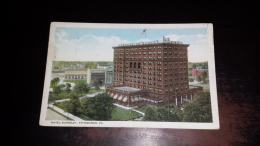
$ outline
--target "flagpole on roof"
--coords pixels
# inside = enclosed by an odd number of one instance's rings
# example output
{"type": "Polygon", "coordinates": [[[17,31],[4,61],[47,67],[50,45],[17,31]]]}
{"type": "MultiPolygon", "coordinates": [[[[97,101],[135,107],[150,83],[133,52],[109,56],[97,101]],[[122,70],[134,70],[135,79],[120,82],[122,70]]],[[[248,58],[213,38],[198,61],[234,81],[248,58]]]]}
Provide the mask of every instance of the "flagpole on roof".
{"type": "Polygon", "coordinates": [[[145,43],[146,41],[146,28],[145,30],[145,43]]]}

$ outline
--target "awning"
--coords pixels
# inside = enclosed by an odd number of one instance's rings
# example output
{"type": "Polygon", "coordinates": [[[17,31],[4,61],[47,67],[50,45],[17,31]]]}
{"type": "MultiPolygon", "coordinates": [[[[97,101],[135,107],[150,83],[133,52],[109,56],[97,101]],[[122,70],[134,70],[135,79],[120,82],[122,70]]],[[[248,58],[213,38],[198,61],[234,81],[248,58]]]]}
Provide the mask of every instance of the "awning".
{"type": "Polygon", "coordinates": [[[120,96],[119,97],[117,100],[122,100],[123,96],[122,95],[120,96]]]}
{"type": "Polygon", "coordinates": [[[117,93],[113,98],[113,99],[117,99],[118,95],[117,93]]]}
{"type": "Polygon", "coordinates": [[[126,95],[122,101],[124,102],[127,102],[127,98],[126,95]]]}

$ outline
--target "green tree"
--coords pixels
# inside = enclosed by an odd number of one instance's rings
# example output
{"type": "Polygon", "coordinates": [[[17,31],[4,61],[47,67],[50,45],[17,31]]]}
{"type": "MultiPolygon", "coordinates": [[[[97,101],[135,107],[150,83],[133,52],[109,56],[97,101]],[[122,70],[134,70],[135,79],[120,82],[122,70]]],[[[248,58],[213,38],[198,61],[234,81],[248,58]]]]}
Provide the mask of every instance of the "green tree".
{"type": "Polygon", "coordinates": [[[211,104],[210,93],[208,92],[197,92],[199,93],[195,94],[193,102],[189,103],[184,106],[183,115],[183,120],[186,122],[212,122],[212,115],[211,104]]]}
{"type": "Polygon", "coordinates": [[[71,91],[70,86],[71,88],[71,84],[70,83],[66,83],[66,85],[64,86],[66,86],[65,90],[66,92],[70,92],[71,91]]]}
{"type": "Polygon", "coordinates": [[[175,108],[171,111],[169,112],[171,113],[169,119],[170,117],[169,121],[174,122],[178,122],[182,121],[183,117],[183,112],[179,109],[181,108],[175,108]]]}
{"type": "Polygon", "coordinates": [[[50,91],[48,101],[48,106],[49,108],[49,104],[50,104],[56,101],[57,99],[56,95],[55,97],[50,91]]]}
{"type": "Polygon", "coordinates": [[[196,79],[199,83],[203,80],[202,79],[201,76],[197,76],[196,79]]]}
{"type": "Polygon", "coordinates": [[[204,70],[201,74],[202,80],[205,84],[206,81],[207,76],[208,78],[208,73],[204,70]]]}
{"type": "Polygon", "coordinates": [[[93,83],[93,86],[95,86],[95,89],[98,90],[99,90],[101,85],[102,85],[102,81],[99,79],[95,79],[93,83]]]}
{"type": "Polygon", "coordinates": [[[162,106],[155,108],[148,107],[146,110],[144,120],[147,121],[167,121],[176,122],[181,121],[182,117],[182,111],[180,109],[176,108],[175,108],[171,111],[168,107],[162,106]]]}
{"type": "Polygon", "coordinates": [[[77,94],[81,94],[82,96],[83,93],[87,93],[89,90],[89,88],[87,84],[83,82],[81,82],[77,84],[74,86],[74,89],[77,94]]]}
{"type": "Polygon", "coordinates": [[[88,98],[85,103],[83,107],[83,110],[86,115],[96,120],[111,120],[112,118],[112,113],[115,109],[116,108],[114,104],[113,106],[113,100],[108,94],[104,93],[103,94],[99,94],[92,98],[88,98]]]}
{"type": "Polygon", "coordinates": [[[157,111],[156,112],[157,116],[157,120],[160,121],[169,121],[170,119],[170,114],[171,114],[168,108],[164,107],[158,107],[157,111]]]}
{"type": "Polygon", "coordinates": [[[156,111],[158,111],[156,109],[151,107],[147,107],[145,113],[144,120],[147,121],[158,121],[157,115],[156,111]]]}
{"type": "Polygon", "coordinates": [[[53,88],[53,93],[56,94],[57,98],[58,96],[58,95],[61,91],[60,87],[56,86],[54,87],[53,88]]]}
{"type": "Polygon", "coordinates": [[[57,76],[55,79],[54,77],[51,81],[51,88],[55,87],[58,83],[59,82],[59,78],[57,76]]]}
{"type": "Polygon", "coordinates": [[[193,78],[189,78],[189,82],[194,82],[194,79],[193,78]]]}
{"type": "Polygon", "coordinates": [[[72,93],[70,94],[68,95],[70,96],[68,96],[70,100],[68,102],[65,107],[65,111],[75,115],[78,115],[82,113],[82,107],[79,99],[78,96],[72,93]]]}

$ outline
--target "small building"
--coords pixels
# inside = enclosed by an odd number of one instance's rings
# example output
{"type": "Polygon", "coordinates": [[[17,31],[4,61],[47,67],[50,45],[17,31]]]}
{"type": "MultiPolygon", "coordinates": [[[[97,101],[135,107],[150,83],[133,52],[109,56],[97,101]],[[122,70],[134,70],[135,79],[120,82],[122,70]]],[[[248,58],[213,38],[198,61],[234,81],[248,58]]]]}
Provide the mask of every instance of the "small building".
{"type": "Polygon", "coordinates": [[[87,77],[87,69],[72,69],[68,70],[65,70],[65,71],[64,75],[65,79],[86,79],[87,77]]]}
{"type": "Polygon", "coordinates": [[[110,67],[106,68],[92,69],[88,69],[87,78],[87,83],[90,85],[92,85],[95,79],[98,79],[102,81],[102,86],[108,86],[113,84],[113,67],[110,67]]]}

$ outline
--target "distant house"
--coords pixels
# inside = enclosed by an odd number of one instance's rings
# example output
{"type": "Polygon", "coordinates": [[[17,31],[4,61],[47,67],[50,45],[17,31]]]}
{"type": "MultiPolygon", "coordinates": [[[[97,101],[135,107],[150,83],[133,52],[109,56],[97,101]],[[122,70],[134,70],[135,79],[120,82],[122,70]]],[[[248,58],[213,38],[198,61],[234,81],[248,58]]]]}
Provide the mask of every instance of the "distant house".
{"type": "Polygon", "coordinates": [[[192,68],[191,72],[192,76],[200,76],[202,71],[197,69],[192,68]]]}

